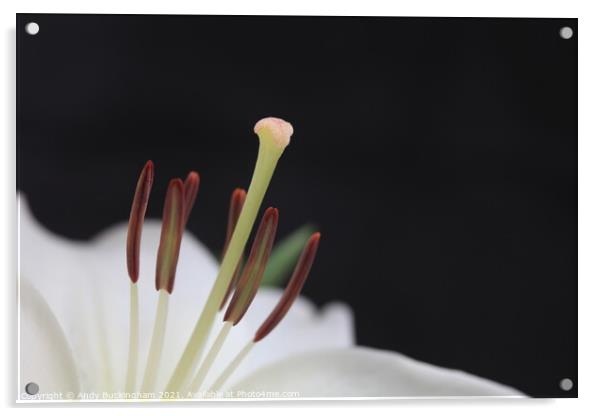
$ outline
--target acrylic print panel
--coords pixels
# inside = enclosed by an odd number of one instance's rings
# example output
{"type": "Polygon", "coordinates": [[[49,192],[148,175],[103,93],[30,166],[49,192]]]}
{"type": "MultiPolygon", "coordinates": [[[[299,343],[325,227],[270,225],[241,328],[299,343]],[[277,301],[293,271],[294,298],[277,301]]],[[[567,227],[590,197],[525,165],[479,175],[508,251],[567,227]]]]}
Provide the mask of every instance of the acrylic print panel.
{"type": "Polygon", "coordinates": [[[19,400],[110,400],[153,399],[477,396],[577,397],[576,101],[578,28],[576,19],[418,18],[82,15],[21,14],[17,16],[17,125],[20,273],[19,400]]]}

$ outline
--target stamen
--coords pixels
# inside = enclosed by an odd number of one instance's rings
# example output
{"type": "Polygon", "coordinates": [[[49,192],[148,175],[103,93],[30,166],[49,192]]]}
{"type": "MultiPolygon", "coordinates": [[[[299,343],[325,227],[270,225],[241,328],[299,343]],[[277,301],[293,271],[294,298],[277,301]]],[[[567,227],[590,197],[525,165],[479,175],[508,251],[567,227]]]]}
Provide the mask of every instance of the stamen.
{"type": "Polygon", "coordinates": [[[156,275],[155,285],[157,290],[163,289],[170,293],[172,292],[173,288],[181,241],[184,229],[185,215],[184,185],[181,179],[172,179],[168,187],[164,207],[160,242],[157,256],[156,275]]]}
{"type": "Polygon", "coordinates": [[[127,267],[130,278],[133,283],[137,282],[139,275],[139,263],[140,245],[142,229],[143,224],[154,176],[154,167],[153,162],[149,160],[145,165],[140,175],[138,180],[132,205],[130,215],[128,226],[126,248],[127,267]]]}
{"type": "Polygon", "coordinates": [[[294,301],[300,292],[308,276],[314,261],[319,244],[320,237],[320,233],[314,233],[308,241],[301,255],[290,280],[279,302],[268,317],[257,331],[253,340],[254,342],[258,342],[270,333],[284,317],[292,305],[294,301]]]}
{"type": "Polygon", "coordinates": [[[259,137],[260,143],[257,161],[247,196],[244,205],[216,279],[203,310],[200,315],[186,347],[165,389],[169,392],[178,392],[187,383],[199,360],[214,319],[238,264],[250,234],[254,222],[279,158],[287,145],[293,132],[292,126],[283,120],[268,118],[259,121],[254,128],[259,137]]]}
{"type": "Polygon", "coordinates": [[[253,347],[257,343],[268,335],[284,317],[300,292],[310,272],[318,248],[320,237],[320,233],[314,233],[309,239],[299,259],[289,282],[279,302],[268,317],[257,331],[254,338],[245,346],[212,385],[209,390],[213,392],[218,391],[237,368],[253,347]]]}
{"type": "MultiPolygon", "coordinates": [[[[222,252],[222,259],[225,254],[235,227],[243,207],[246,196],[246,190],[238,188],[233,191],[231,198],[228,218],[226,236],[224,246],[222,252]]],[[[243,260],[242,256],[230,281],[228,288],[220,305],[219,310],[222,310],[236,283],[238,281],[241,264],[243,260]]]]}
{"type": "Polygon", "coordinates": [[[265,270],[273,245],[276,233],[278,222],[278,210],[274,208],[268,208],[264,215],[258,230],[246,264],[231,301],[224,317],[224,321],[229,321],[236,325],[244,315],[256,294],[265,270]]]}
{"type": "Polygon", "coordinates": [[[256,294],[258,289],[272,249],[278,224],[278,210],[270,207],[266,211],[259,226],[250,254],[224,318],[225,323],[196,374],[189,390],[194,393],[199,389],[222,346],[231,327],[235,325],[241,320],[256,294]]]}
{"type": "Polygon", "coordinates": [[[139,259],[142,228],[154,177],[154,167],[153,162],[149,160],[145,165],[140,175],[137,183],[129,219],[126,243],[126,256],[128,273],[131,280],[130,291],[130,326],[128,360],[125,387],[126,392],[133,392],[135,388],[138,362],[139,326],[139,316],[138,293],[137,281],[139,277],[139,259]]]}
{"type": "Polygon", "coordinates": [[[165,200],[160,241],[157,257],[156,277],[155,285],[159,293],[156,316],[142,387],[142,392],[152,392],[154,389],[164,342],[167,317],[169,296],[173,289],[181,241],[184,229],[185,208],[184,185],[181,179],[172,179],[169,184],[165,200]]]}
{"type": "Polygon", "coordinates": [[[184,198],[185,204],[184,227],[187,222],[197,197],[200,181],[200,177],[198,173],[192,170],[188,175],[184,183],[184,198]]]}

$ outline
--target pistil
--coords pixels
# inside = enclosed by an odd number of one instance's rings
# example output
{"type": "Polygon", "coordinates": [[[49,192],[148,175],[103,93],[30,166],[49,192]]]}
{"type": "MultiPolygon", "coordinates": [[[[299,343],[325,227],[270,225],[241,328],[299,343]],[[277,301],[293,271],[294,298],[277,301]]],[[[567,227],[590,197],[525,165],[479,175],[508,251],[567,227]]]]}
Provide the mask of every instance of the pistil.
{"type": "MultiPolygon", "coordinates": [[[[290,140],[293,130],[289,123],[275,118],[266,118],[256,123],[254,131],[259,137],[259,150],[248,193],[241,189],[236,189],[232,195],[222,262],[214,284],[183,353],[165,389],[166,392],[180,392],[190,379],[198,363],[216,314],[234,292],[224,316],[224,323],[190,385],[189,391],[196,392],[204,380],[232,328],[243,318],[257,292],[265,272],[275,239],[278,221],[278,209],[267,208],[259,226],[245,266],[239,274],[245,247],[258,212],[279,159],[290,140]]],[[[158,294],[157,310],[141,390],[147,394],[154,391],[165,338],[170,296],[173,290],[182,237],[199,189],[200,178],[197,172],[190,172],[185,181],[174,179],[169,184],[165,200],[160,242],[157,257],[155,284],[158,294]]],[[[131,281],[130,304],[130,345],[126,383],[126,391],[135,392],[137,362],[139,306],[137,282],[139,275],[139,257],[141,232],[154,172],[152,162],[148,161],[138,181],[130,218],[127,241],[127,266],[131,281]]],[[[300,292],[312,266],[320,237],[319,233],[313,233],[300,256],[291,278],[280,301],[249,342],[226,368],[210,389],[217,390],[221,387],[258,342],[269,334],[283,318],[300,292]]]]}
{"type": "Polygon", "coordinates": [[[255,126],[255,131],[259,137],[260,142],[258,156],[255,168],[247,196],[241,213],[211,292],[194,328],[193,332],[181,357],[165,389],[168,392],[179,392],[190,379],[191,375],[198,363],[216,314],[229,286],[246,244],[259,209],[278,161],[288,143],[293,132],[292,125],[282,120],[274,118],[267,118],[259,121],[255,126]]]}

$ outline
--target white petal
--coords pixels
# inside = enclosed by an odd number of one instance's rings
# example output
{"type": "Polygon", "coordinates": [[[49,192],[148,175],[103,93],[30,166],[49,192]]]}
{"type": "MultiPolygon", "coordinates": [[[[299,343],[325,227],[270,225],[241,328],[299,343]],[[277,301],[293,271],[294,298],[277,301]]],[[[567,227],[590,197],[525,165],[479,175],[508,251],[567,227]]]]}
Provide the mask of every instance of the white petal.
{"type": "MultiPolygon", "coordinates": [[[[330,303],[319,309],[305,297],[300,296],[295,302],[285,317],[275,329],[254,348],[252,356],[243,361],[232,377],[232,381],[240,379],[257,369],[270,363],[304,352],[327,348],[348,347],[354,344],[353,314],[349,307],[341,303],[330,303]]],[[[241,348],[253,338],[256,331],[278,302],[282,294],[282,290],[274,288],[261,288],[243,319],[232,330],[221,352],[207,377],[207,384],[215,380],[241,348]]],[[[222,325],[218,324],[217,329],[222,325]]]]}
{"type": "MultiPolygon", "coordinates": [[[[296,392],[301,397],[355,397],[476,396],[524,396],[521,392],[501,384],[456,370],[447,369],[420,362],[397,353],[361,347],[354,348],[326,350],[302,354],[262,368],[230,388],[234,394],[241,391],[263,394],[270,392],[296,392]]],[[[253,352],[247,358],[252,358],[253,352]]]]}
{"type": "Polygon", "coordinates": [[[86,283],[91,278],[86,261],[86,251],[83,245],[54,235],[47,231],[34,219],[29,210],[25,199],[21,195],[18,199],[19,205],[19,274],[21,278],[25,277],[43,298],[55,315],[67,338],[69,344],[73,352],[83,391],[97,387],[90,383],[97,375],[97,369],[102,367],[100,355],[97,351],[97,345],[91,337],[96,327],[93,318],[93,298],[86,283]]]}
{"type": "MultiPolygon", "coordinates": [[[[49,233],[32,217],[24,198],[20,196],[20,212],[19,234],[21,275],[28,277],[50,306],[64,330],[75,356],[83,390],[87,392],[98,391],[121,391],[124,384],[129,330],[129,279],[126,268],[125,247],[127,227],[126,223],[110,228],[91,242],[75,242],[49,233]]],[[[217,272],[217,264],[210,253],[190,234],[186,232],[182,243],[174,292],[171,296],[166,345],[159,375],[164,383],[180,355],[206,298],[217,272]]],[[[160,221],[149,220],[144,225],[141,248],[141,274],[138,284],[140,292],[140,373],[144,368],[150,335],[155,317],[157,294],[154,288],[154,272],[160,233],[160,221]]]]}
{"type": "Polygon", "coordinates": [[[22,278],[20,282],[20,378],[19,394],[23,394],[25,386],[30,382],[35,383],[39,386],[39,393],[46,399],[60,399],[59,393],[65,394],[79,392],[79,382],[73,356],[63,332],[51,309],[41,296],[26,279],[22,278]]]}

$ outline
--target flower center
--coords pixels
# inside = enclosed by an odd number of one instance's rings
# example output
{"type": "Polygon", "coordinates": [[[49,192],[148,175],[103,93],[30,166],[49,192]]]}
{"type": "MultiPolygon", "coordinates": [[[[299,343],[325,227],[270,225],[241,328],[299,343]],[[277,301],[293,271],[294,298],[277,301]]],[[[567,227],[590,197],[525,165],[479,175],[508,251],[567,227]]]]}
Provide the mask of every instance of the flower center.
{"type": "MultiPolygon", "coordinates": [[[[248,193],[238,188],[232,193],[222,262],[213,287],[178,363],[164,391],[169,393],[198,392],[230,332],[243,318],[258,290],[272,252],[279,218],[278,210],[271,207],[265,210],[247,259],[242,268],[244,249],[278,160],[290,140],[293,130],[290,124],[280,119],[266,118],[256,123],[255,130],[259,137],[259,152],[248,193]],[[224,307],[230,297],[221,329],[202,361],[200,359],[216,314],[224,307]]],[[[173,291],[181,242],[186,224],[195,201],[200,181],[197,172],[191,172],[185,181],[174,179],[169,184],[164,203],[162,228],[157,258],[155,285],[158,295],[156,316],[141,387],[142,392],[149,393],[154,391],[165,337],[170,295],[173,291]]],[[[139,310],[138,292],[139,256],[142,227],[154,176],[154,165],[150,160],[144,167],[138,180],[131,211],[126,246],[128,273],[131,279],[129,352],[125,388],[128,393],[136,392],[138,352],[139,348],[139,310]]],[[[320,233],[314,233],[307,241],[281,299],[252,338],[209,387],[210,392],[220,389],[256,344],[266,337],[284,317],[301,290],[312,266],[319,245],[320,233]]]]}

